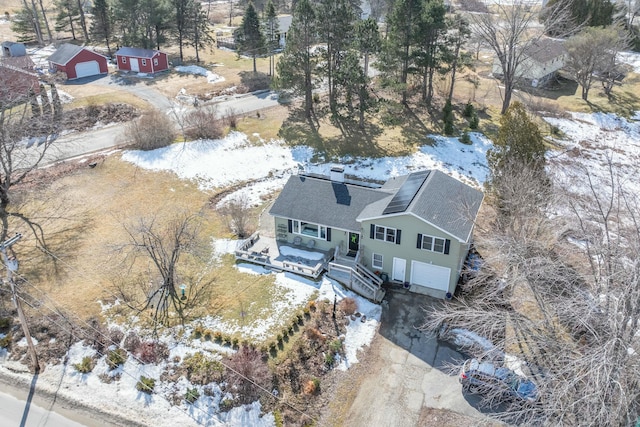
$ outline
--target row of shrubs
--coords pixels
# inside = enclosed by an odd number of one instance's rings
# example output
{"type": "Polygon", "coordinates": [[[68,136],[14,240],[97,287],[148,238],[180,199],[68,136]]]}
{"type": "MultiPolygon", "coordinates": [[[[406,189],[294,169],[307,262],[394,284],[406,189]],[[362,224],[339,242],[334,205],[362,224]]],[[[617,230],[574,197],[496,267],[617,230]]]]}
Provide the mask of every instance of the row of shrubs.
{"type": "MultiPolygon", "coordinates": [[[[130,334],[124,339],[120,336],[113,337],[123,341],[123,348],[112,346],[106,352],[106,362],[110,370],[114,370],[125,363],[130,353],[134,354],[142,363],[156,363],[162,359],[166,359],[169,353],[165,344],[156,342],[142,342],[137,334],[130,334]]],[[[201,352],[197,352],[184,358],[178,372],[184,375],[193,384],[207,385],[215,381],[222,382],[224,371],[223,363],[201,352]]],[[[290,324],[278,333],[273,341],[263,344],[259,349],[252,346],[245,340],[241,341],[243,346],[256,349],[263,355],[270,353],[274,356],[283,346],[288,337],[296,333],[313,312],[319,309],[326,316],[330,310],[330,304],[327,300],[319,303],[312,301],[292,317],[290,324]]],[[[324,363],[328,366],[332,366],[335,362],[335,355],[342,352],[343,342],[338,338],[331,340],[326,346],[326,337],[316,328],[308,328],[306,334],[310,341],[322,344],[322,348],[328,350],[324,355],[324,363]]],[[[241,344],[239,338],[208,330],[201,325],[197,325],[194,329],[194,337],[217,341],[235,347],[241,344]]],[[[91,372],[96,364],[95,358],[88,356],[73,366],[77,371],[85,374],[91,372]]],[[[357,302],[350,298],[344,298],[338,308],[343,315],[351,315],[357,311],[357,302]]],[[[136,384],[136,388],[141,392],[152,394],[156,380],[142,376],[136,384]]],[[[310,395],[319,392],[320,382],[317,378],[313,378],[303,386],[303,392],[310,395]]],[[[190,403],[198,399],[200,394],[196,387],[187,390],[183,398],[190,403]]],[[[175,362],[180,362],[179,356],[175,362]]]]}
{"type": "MultiPolygon", "coordinates": [[[[134,147],[141,150],[151,150],[169,145],[175,141],[177,136],[174,123],[168,115],[156,110],[152,110],[144,113],[139,120],[132,121],[127,125],[125,136],[134,147]]],[[[183,139],[193,140],[200,139],[217,139],[224,135],[225,126],[235,130],[238,120],[237,114],[231,110],[226,112],[223,118],[219,118],[216,106],[204,106],[188,112],[184,117],[178,117],[176,112],[183,139]]]]}
{"type": "MultiPolygon", "coordinates": [[[[265,354],[269,353],[274,356],[278,350],[284,346],[284,342],[288,340],[290,336],[294,335],[304,323],[305,319],[309,319],[312,312],[316,311],[317,305],[315,301],[310,301],[303,309],[299,311],[293,316],[288,325],[283,327],[276,335],[274,339],[259,346],[260,351],[265,354]]],[[[241,346],[254,346],[255,344],[246,339],[241,339],[235,336],[206,328],[203,325],[199,324],[194,327],[192,337],[195,339],[201,339],[207,341],[212,341],[232,348],[237,349],[241,346]]]]}

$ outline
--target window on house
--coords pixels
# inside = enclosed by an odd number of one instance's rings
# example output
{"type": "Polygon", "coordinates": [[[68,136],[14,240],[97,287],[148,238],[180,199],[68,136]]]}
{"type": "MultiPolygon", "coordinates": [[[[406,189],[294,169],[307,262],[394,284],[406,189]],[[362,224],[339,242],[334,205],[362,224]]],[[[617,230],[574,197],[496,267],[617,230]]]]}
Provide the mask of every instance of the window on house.
{"type": "Polygon", "coordinates": [[[158,63],[158,58],[154,58],[153,61],[154,66],[158,66],[159,62],[158,63]]]}
{"type": "Polygon", "coordinates": [[[417,248],[427,250],[434,252],[448,254],[449,252],[450,240],[427,235],[418,234],[418,241],[417,248]]]}
{"type": "Polygon", "coordinates": [[[370,239],[380,240],[393,243],[400,244],[400,230],[398,229],[377,225],[372,224],[371,227],[370,239]]]}
{"type": "Polygon", "coordinates": [[[297,220],[289,220],[290,228],[289,232],[296,234],[304,235],[315,238],[319,238],[325,240],[330,241],[331,237],[330,228],[313,223],[306,222],[297,220]]]}
{"type": "Polygon", "coordinates": [[[372,266],[373,268],[382,269],[383,267],[383,255],[381,254],[373,253],[372,256],[372,266]]]}
{"type": "Polygon", "coordinates": [[[122,63],[127,63],[127,58],[123,56],[122,59],[122,63]]]}
{"type": "Polygon", "coordinates": [[[147,63],[146,59],[142,59],[141,62],[144,67],[145,65],[146,67],[147,63]]]}
{"type": "Polygon", "coordinates": [[[301,234],[307,235],[313,237],[318,237],[318,234],[319,228],[317,224],[315,224],[304,222],[300,222],[300,234],[301,234]]]}

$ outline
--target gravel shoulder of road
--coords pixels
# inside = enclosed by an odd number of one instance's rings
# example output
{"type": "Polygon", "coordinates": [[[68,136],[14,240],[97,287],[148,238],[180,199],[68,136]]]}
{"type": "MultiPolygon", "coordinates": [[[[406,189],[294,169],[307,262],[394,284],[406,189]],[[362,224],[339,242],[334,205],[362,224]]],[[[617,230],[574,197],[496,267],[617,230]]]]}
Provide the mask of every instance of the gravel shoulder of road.
{"type": "MultiPolygon", "coordinates": [[[[55,384],[44,383],[41,377],[37,377],[35,392],[31,401],[41,407],[59,414],[73,421],[92,427],[108,427],[112,426],[133,427],[145,427],[146,425],[124,417],[116,413],[105,411],[103,407],[85,405],[71,399],[59,390],[55,392],[55,384]]],[[[27,371],[19,373],[13,373],[4,366],[0,366],[0,380],[3,392],[26,402],[30,390],[33,374],[26,378],[27,371]]]]}

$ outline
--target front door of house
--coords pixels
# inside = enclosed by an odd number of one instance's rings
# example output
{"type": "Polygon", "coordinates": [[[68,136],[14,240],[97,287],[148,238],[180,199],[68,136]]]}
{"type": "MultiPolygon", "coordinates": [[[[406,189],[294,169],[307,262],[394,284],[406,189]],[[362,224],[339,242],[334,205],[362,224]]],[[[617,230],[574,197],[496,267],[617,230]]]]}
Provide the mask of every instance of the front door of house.
{"type": "Polygon", "coordinates": [[[357,233],[350,232],[349,235],[349,242],[348,247],[349,251],[349,255],[354,256],[356,256],[355,255],[359,248],[359,234],[357,233]]]}
{"type": "Polygon", "coordinates": [[[406,260],[404,259],[393,257],[393,263],[392,280],[401,282],[405,282],[406,268],[406,260]]]}
{"type": "Polygon", "coordinates": [[[140,71],[139,66],[138,59],[136,58],[130,58],[130,65],[131,71],[135,72],[139,72],[140,71]]]}

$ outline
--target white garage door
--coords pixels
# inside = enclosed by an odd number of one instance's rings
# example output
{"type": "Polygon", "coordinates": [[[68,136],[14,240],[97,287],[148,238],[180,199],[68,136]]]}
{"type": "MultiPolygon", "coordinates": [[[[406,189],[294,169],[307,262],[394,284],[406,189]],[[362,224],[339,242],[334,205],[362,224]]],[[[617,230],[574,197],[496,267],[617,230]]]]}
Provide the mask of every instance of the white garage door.
{"type": "Polygon", "coordinates": [[[449,268],[429,264],[416,261],[412,261],[411,278],[411,283],[417,285],[439,290],[448,291],[451,269],[449,268]]]}
{"type": "Polygon", "coordinates": [[[83,62],[75,64],[76,77],[79,78],[96,75],[100,74],[100,69],[99,65],[97,61],[86,61],[88,62],[83,62]]]}

